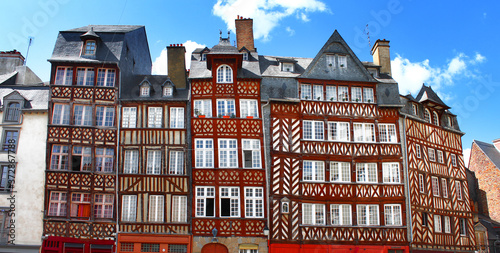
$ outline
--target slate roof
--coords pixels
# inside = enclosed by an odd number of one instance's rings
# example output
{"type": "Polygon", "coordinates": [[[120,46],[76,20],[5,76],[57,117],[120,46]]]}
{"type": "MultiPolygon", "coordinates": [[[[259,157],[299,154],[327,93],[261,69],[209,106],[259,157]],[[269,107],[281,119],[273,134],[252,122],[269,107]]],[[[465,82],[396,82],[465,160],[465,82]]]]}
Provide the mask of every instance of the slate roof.
{"type": "Polygon", "coordinates": [[[236,47],[232,46],[228,38],[221,38],[219,42],[220,43],[216,45],[211,48],[209,53],[207,54],[238,54],[240,53],[237,49],[236,47]]]}
{"type": "Polygon", "coordinates": [[[420,102],[422,103],[426,103],[426,102],[439,105],[446,109],[449,109],[450,107],[446,105],[432,89],[430,86],[425,86],[425,84],[423,84],[421,89],[418,95],[417,95],[415,99],[420,102]]]}
{"type": "Polygon", "coordinates": [[[310,58],[284,57],[272,56],[267,56],[259,55],[260,72],[263,77],[291,77],[293,78],[298,77],[302,74],[312,61],[314,59],[310,58]],[[294,62],[294,72],[281,71],[280,62],[294,62]]]}
{"type": "Polygon", "coordinates": [[[85,26],[77,28],[66,30],[62,32],[74,32],[85,33],[91,30],[91,26],[92,27],[95,33],[127,33],[144,27],[145,26],[135,25],[87,25],[89,26],[85,26]]]}
{"type": "Polygon", "coordinates": [[[3,103],[3,98],[8,95],[15,91],[19,92],[21,96],[23,96],[27,101],[25,109],[40,110],[48,110],[49,94],[49,86],[0,86],[0,96],[1,98],[0,102],[3,103]]]}
{"type": "Polygon", "coordinates": [[[494,163],[497,168],[500,169],[500,151],[492,144],[487,143],[475,140],[473,140],[473,144],[474,142],[481,150],[490,160],[490,161],[494,163]]]}
{"type": "Polygon", "coordinates": [[[189,93],[189,89],[180,89],[174,88],[173,96],[169,97],[163,97],[163,85],[166,81],[170,79],[167,75],[134,75],[133,77],[122,81],[122,87],[120,90],[120,100],[125,101],[184,101],[188,99],[189,93]],[[150,96],[140,97],[140,85],[145,79],[148,80],[151,85],[150,90],[150,96]]]}

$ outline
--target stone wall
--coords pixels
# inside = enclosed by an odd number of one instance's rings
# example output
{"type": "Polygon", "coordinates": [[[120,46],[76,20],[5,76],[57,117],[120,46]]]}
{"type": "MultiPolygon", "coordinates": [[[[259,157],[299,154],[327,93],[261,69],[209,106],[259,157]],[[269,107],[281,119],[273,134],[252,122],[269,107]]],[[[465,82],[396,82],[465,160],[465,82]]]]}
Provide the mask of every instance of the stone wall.
{"type": "MultiPolygon", "coordinates": [[[[257,237],[217,237],[218,243],[225,245],[227,248],[229,253],[239,253],[239,244],[254,244],[258,245],[258,253],[268,253],[267,242],[267,238],[257,237]]],[[[192,253],[201,253],[203,246],[212,242],[213,237],[207,237],[193,236],[193,249],[192,253]]]]}

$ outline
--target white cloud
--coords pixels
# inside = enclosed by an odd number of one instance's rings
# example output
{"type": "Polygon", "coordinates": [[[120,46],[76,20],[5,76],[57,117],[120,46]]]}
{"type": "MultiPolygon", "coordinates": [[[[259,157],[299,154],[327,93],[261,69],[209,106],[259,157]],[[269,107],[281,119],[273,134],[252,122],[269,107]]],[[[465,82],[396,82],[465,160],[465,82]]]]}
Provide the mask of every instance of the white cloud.
{"type": "MultiPolygon", "coordinates": [[[[165,47],[161,52],[159,57],[155,58],[155,59],[152,65],[152,73],[158,75],[167,75],[168,73],[168,59],[167,50],[165,47]]],[[[189,40],[184,43],[183,44],[186,49],[185,62],[186,60],[186,68],[190,70],[191,56],[192,52],[197,48],[204,48],[205,46],[206,45],[199,44],[190,40],[189,40]]]]}
{"type": "Polygon", "coordinates": [[[468,167],[470,158],[471,149],[469,148],[463,150],[464,163],[466,167],[468,167]]]}
{"type": "Polygon", "coordinates": [[[286,31],[288,32],[290,36],[293,36],[295,34],[295,30],[291,29],[290,27],[286,27],[286,31]]]}
{"type": "Polygon", "coordinates": [[[253,18],[254,22],[254,35],[255,39],[260,39],[269,40],[271,31],[278,26],[280,21],[285,18],[294,14],[296,18],[305,22],[309,21],[307,14],[314,12],[325,12],[329,10],[325,4],[318,0],[218,0],[214,6],[212,11],[214,15],[222,18],[227,25],[229,29],[235,32],[235,26],[234,21],[238,15],[247,18],[253,18]]]}
{"type": "Polygon", "coordinates": [[[474,61],[475,59],[475,62],[480,63],[484,62],[486,59],[486,57],[485,57],[479,53],[476,53],[475,57],[474,61]]]}

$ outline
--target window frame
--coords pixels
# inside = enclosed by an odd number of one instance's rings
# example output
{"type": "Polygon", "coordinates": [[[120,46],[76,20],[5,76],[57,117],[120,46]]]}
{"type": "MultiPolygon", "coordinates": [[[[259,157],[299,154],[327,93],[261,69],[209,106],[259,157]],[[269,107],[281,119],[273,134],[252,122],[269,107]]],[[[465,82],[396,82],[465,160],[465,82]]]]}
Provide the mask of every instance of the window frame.
{"type": "Polygon", "coordinates": [[[465,218],[459,218],[459,232],[460,236],[464,237],[467,236],[467,222],[465,218]]]}
{"type": "Polygon", "coordinates": [[[232,139],[220,138],[222,139],[218,139],[218,151],[219,168],[238,168],[238,140],[236,139],[232,139]]]}
{"type": "Polygon", "coordinates": [[[264,191],[263,187],[244,187],[244,191],[245,193],[244,197],[245,205],[245,218],[264,218],[264,191]]]}
{"type": "Polygon", "coordinates": [[[338,86],[337,89],[337,94],[338,98],[337,101],[342,102],[349,102],[349,86],[338,86]]]}
{"type": "Polygon", "coordinates": [[[338,55],[338,66],[341,68],[347,68],[347,56],[345,55],[338,55]]]}
{"type": "Polygon", "coordinates": [[[171,222],[182,223],[186,223],[187,221],[187,212],[186,210],[188,209],[187,202],[187,196],[181,195],[172,195],[172,205],[171,218],[171,222]]]}
{"type": "Polygon", "coordinates": [[[169,153],[169,170],[168,174],[171,175],[185,175],[184,164],[184,151],[182,150],[170,150],[169,153]]]}
{"type": "Polygon", "coordinates": [[[443,164],[444,162],[444,155],[443,151],[439,150],[437,150],[437,162],[443,164]]]}
{"type": "Polygon", "coordinates": [[[304,160],[302,163],[302,180],[305,182],[324,182],[325,180],[325,165],[324,161],[310,160],[304,160]],[[308,164],[310,163],[310,173],[308,171],[307,174],[305,169],[309,167],[305,165],[308,164]]]}
{"type": "Polygon", "coordinates": [[[430,109],[425,108],[424,111],[424,118],[425,122],[430,123],[431,123],[431,114],[429,110],[430,109]]]}
{"type": "Polygon", "coordinates": [[[15,179],[16,168],[15,164],[9,163],[7,164],[0,164],[0,192],[8,192],[12,191],[14,187],[15,179]]]}
{"type": "Polygon", "coordinates": [[[356,103],[362,103],[363,101],[363,91],[362,87],[351,87],[351,102],[356,103]]]}
{"type": "Polygon", "coordinates": [[[121,221],[130,222],[136,222],[137,218],[137,195],[122,195],[122,206],[121,217],[121,221]]]}
{"type": "Polygon", "coordinates": [[[195,117],[199,117],[199,116],[203,115],[206,117],[212,117],[212,100],[208,99],[195,99],[197,100],[193,100],[193,112],[195,117]]]}
{"type": "Polygon", "coordinates": [[[302,203],[302,225],[326,225],[326,219],[325,204],[311,203],[302,203]],[[310,206],[311,208],[310,219],[310,223],[307,219],[306,221],[306,216],[308,216],[308,212],[306,207],[307,207],[310,206]],[[320,217],[317,216],[319,213],[320,217]]]}
{"type": "Polygon", "coordinates": [[[112,194],[95,194],[94,197],[94,218],[101,219],[112,219],[114,215],[114,195],[112,194]],[[102,201],[98,201],[99,196],[102,196],[102,201]],[[111,207],[110,211],[108,215],[106,215],[107,211],[109,211],[109,207],[111,207]],[[100,205],[102,209],[99,212],[99,210],[100,205]],[[110,197],[111,201],[108,201],[110,197]]]}
{"type": "Polygon", "coordinates": [[[440,215],[434,214],[434,218],[433,216],[434,222],[434,232],[438,233],[442,233],[442,220],[440,215]]]}
{"type": "Polygon", "coordinates": [[[451,233],[451,221],[450,216],[443,216],[444,226],[444,233],[451,233]]]}
{"type": "Polygon", "coordinates": [[[151,106],[149,107],[148,108],[148,128],[162,128],[163,124],[163,107],[159,106],[151,106]]]}
{"type": "Polygon", "coordinates": [[[233,83],[233,70],[230,65],[225,64],[223,64],[217,67],[216,76],[216,83],[233,83]]]}
{"type": "Polygon", "coordinates": [[[416,154],[417,158],[421,158],[422,157],[421,154],[421,146],[418,144],[416,144],[416,154]]]}
{"type": "Polygon", "coordinates": [[[432,192],[433,196],[438,197],[440,196],[440,182],[438,177],[432,176],[431,177],[432,192]]]}
{"type": "Polygon", "coordinates": [[[162,150],[154,149],[149,149],[151,150],[147,150],[146,154],[147,158],[146,163],[146,174],[151,175],[161,175],[162,173],[162,158],[163,154],[162,150]]]}
{"type": "Polygon", "coordinates": [[[218,99],[216,100],[217,106],[217,117],[222,117],[227,116],[231,117],[236,116],[236,106],[235,99],[218,99]]]}
{"type": "Polygon", "coordinates": [[[330,182],[339,183],[351,183],[352,179],[351,178],[351,166],[350,162],[349,162],[330,161],[330,182]],[[336,174],[338,174],[337,179],[334,178],[336,174]],[[335,164],[339,165],[337,166],[333,165],[335,164]],[[347,169],[347,171],[344,170],[347,169]]]}
{"type": "Polygon", "coordinates": [[[435,111],[433,111],[432,116],[433,119],[432,120],[435,125],[440,126],[439,117],[438,113],[435,111]]]}
{"type": "Polygon", "coordinates": [[[282,68],[281,71],[284,72],[289,72],[293,73],[294,71],[294,63],[286,62],[282,62],[281,67],[282,68]]]}
{"type": "Polygon", "coordinates": [[[401,226],[403,225],[402,220],[402,209],[401,204],[385,204],[384,207],[384,217],[385,225],[388,226],[401,226]]]}
{"type": "Polygon", "coordinates": [[[219,217],[227,217],[236,218],[241,217],[240,198],[240,188],[238,187],[219,187],[219,217]],[[229,199],[229,215],[222,214],[227,210],[223,210],[223,202],[222,204],[223,199],[229,199]],[[237,208],[234,211],[233,208],[237,208]],[[235,206],[232,205],[234,204],[235,206]]]}
{"type": "Polygon", "coordinates": [[[115,152],[113,148],[108,148],[96,147],[95,150],[95,171],[98,172],[102,172],[107,173],[114,172],[114,158],[115,152]],[[102,150],[102,154],[98,154],[101,153],[98,151],[102,150]],[[104,163],[104,167],[102,166],[104,163]]]}
{"type": "Polygon", "coordinates": [[[92,116],[93,112],[92,107],[91,105],[81,104],[74,104],[73,107],[73,124],[76,126],[92,126],[93,122],[92,116]]]}
{"type": "Polygon", "coordinates": [[[257,169],[262,168],[261,147],[260,140],[258,139],[242,139],[242,166],[243,168],[252,169],[257,169]],[[247,156],[248,152],[250,152],[251,160],[250,159],[251,165],[249,168],[247,165],[247,156]]]}
{"type": "Polygon", "coordinates": [[[216,196],[215,191],[215,187],[211,186],[196,186],[195,189],[195,202],[196,206],[195,213],[195,217],[216,217],[216,211],[215,204],[216,196]],[[207,215],[207,199],[212,199],[213,205],[211,209],[212,209],[213,213],[211,216],[207,215]]]}
{"type": "Polygon", "coordinates": [[[421,193],[425,193],[425,176],[423,174],[419,174],[419,192],[421,193]]]}
{"type": "Polygon", "coordinates": [[[320,141],[324,140],[324,122],[322,121],[307,120],[303,120],[302,123],[303,130],[302,133],[302,137],[304,140],[315,141],[320,141]],[[312,133],[308,134],[306,131],[310,129],[312,133]],[[307,124],[311,124],[309,128],[305,125],[307,124]],[[319,128],[321,129],[316,129],[319,128]]]}
{"type": "Polygon", "coordinates": [[[185,118],[184,107],[170,107],[170,112],[169,119],[170,117],[169,124],[170,128],[178,129],[182,129],[185,128],[185,124],[184,119],[185,118]]]}
{"type": "Polygon", "coordinates": [[[456,180],[455,183],[455,188],[457,199],[458,200],[463,200],[463,192],[462,185],[461,181],[456,180]]]}
{"type": "Polygon", "coordinates": [[[96,40],[86,40],[83,46],[82,55],[87,56],[95,56],[97,48],[97,44],[96,40]]]}
{"type": "Polygon", "coordinates": [[[70,123],[70,106],[69,104],[59,103],[54,103],[53,106],[51,124],[56,125],[69,125],[70,123]]]}
{"type": "Polygon", "coordinates": [[[128,150],[124,150],[123,161],[123,166],[122,164],[124,174],[136,174],[138,173],[139,165],[139,150],[137,149],[126,149],[128,150]]]}
{"type": "Polygon", "coordinates": [[[350,204],[330,204],[330,221],[331,225],[336,226],[352,226],[352,205],[350,204]],[[334,213],[334,210],[338,210],[338,216],[337,213],[334,213]]]}
{"type": "Polygon", "coordinates": [[[443,198],[448,198],[448,186],[447,179],[445,178],[441,178],[441,182],[442,194],[443,198]]]}
{"type": "Polygon", "coordinates": [[[355,122],[354,124],[353,122],[353,140],[354,142],[363,143],[372,143],[376,142],[375,131],[375,124],[373,123],[359,123],[355,122]]]}
{"type": "Polygon", "coordinates": [[[313,95],[313,100],[322,101],[324,100],[324,94],[323,85],[312,85],[312,93],[313,91],[312,97],[313,95]]]}
{"type": "Polygon", "coordinates": [[[122,107],[122,128],[136,128],[137,124],[137,107],[122,107]]]}
{"type": "Polygon", "coordinates": [[[401,182],[401,177],[400,164],[397,162],[384,162],[383,164],[382,162],[383,179],[383,183],[390,184],[400,184],[401,182]]]}
{"type": "Polygon", "coordinates": [[[328,130],[327,128],[328,140],[330,141],[345,142],[349,142],[350,140],[350,127],[349,122],[328,121],[327,124],[328,130]]]}
{"type": "Polygon", "coordinates": [[[380,224],[380,219],[379,215],[380,211],[379,209],[379,205],[373,204],[357,204],[356,206],[357,210],[356,215],[357,213],[357,218],[358,226],[379,226],[380,224]],[[366,212],[366,215],[363,220],[362,211],[366,212]],[[371,218],[376,218],[376,222],[374,223],[373,224],[371,218]],[[371,212],[373,207],[376,212],[377,213],[373,214],[371,212]]]}
{"type": "Polygon", "coordinates": [[[5,122],[18,123],[21,118],[22,110],[22,105],[23,101],[16,100],[12,101],[10,101],[6,99],[4,106],[4,110],[3,121],[5,122]]]}
{"type": "Polygon", "coordinates": [[[96,106],[96,112],[95,116],[96,120],[96,126],[101,127],[114,127],[115,125],[115,107],[111,106],[96,106]]]}
{"type": "Polygon", "coordinates": [[[72,146],[72,150],[71,169],[72,171],[91,171],[93,166],[92,155],[92,148],[88,146],[78,146],[74,145],[76,146],[72,146]],[[79,169],[75,170],[77,160],[74,158],[79,157],[80,157],[79,165],[79,169]],[[87,162],[89,163],[84,163],[87,162]]]}
{"type": "Polygon", "coordinates": [[[213,139],[204,139],[198,138],[194,140],[195,152],[195,168],[213,168],[214,166],[214,144],[213,139]],[[197,145],[199,141],[201,145],[197,145]],[[210,144],[210,147],[206,147],[210,144]]]}
{"type": "Polygon", "coordinates": [[[69,167],[69,146],[67,145],[52,145],[51,152],[50,170],[68,171],[69,167]],[[60,147],[60,151],[56,152],[54,151],[55,147],[60,147]],[[55,167],[54,161],[56,160],[57,162],[57,168],[53,168],[55,167]],[[64,152],[64,147],[66,150],[66,152],[64,152]]]}
{"type": "Polygon", "coordinates": [[[163,195],[149,195],[148,208],[148,222],[155,223],[160,223],[164,222],[164,216],[165,196],[163,195]]]}
{"type": "Polygon", "coordinates": [[[326,100],[329,101],[336,102],[337,100],[337,86],[331,85],[327,85],[325,89],[326,95],[326,100]]]}
{"type": "Polygon", "coordinates": [[[435,149],[432,148],[428,148],[428,153],[429,161],[436,162],[436,156],[435,149]]]}
{"type": "Polygon", "coordinates": [[[375,103],[375,100],[374,89],[372,88],[363,87],[363,102],[366,103],[375,103]]]}
{"type": "Polygon", "coordinates": [[[115,87],[116,77],[116,71],[115,69],[107,68],[98,68],[97,71],[97,77],[96,86],[99,87],[115,87]],[[100,74],[103,73],[102,75],[100,74]]]}
{"type": "Polygon", "coordinates": [[[457,158],[455,154],[450,154],[451,164],[452,166],[457,167],[457,158]]]}
{"type": "Polygon", "coordinates": [[[90,67],[77,67],[76,78],[76,85],[79,86],[94,86],[95,84],[96,79],[95,76],[95,69],[90,67]],[[80,75],[83,74],[83,76],[80,75]]]}
{"type": "Polygon", "coordinates": [[[240,117],[244,118],[247,117],[259,118],[258,102],[256,99],[240,99],[240,117]],[[254,104],[254,105],[251,104],[255,103],[254,104]]]}
{"type": "Polygon", "coordinates": [[[20,128],[17,128],[3,127],[2,132],[2,148],[1,152],[4,153],[17,153],[18,145],[19,147],[20,133],[20,128]],[[11,140],[15,140],[12,143],[11,140]]]}
{"type": "Polygon", "coordinates": [[[49,202],[49,206],[47,212],[47,216],[55,216],[62,217],[67,216],[67,192],[55,191],[51,191],[50,193],[49,202]],[[52,208],[52,205],[56,205],[56,213],[51,212],[52,208]],[[57,199],[54,200],[52,196],[54,195],[52,194],[56,194],[58,195],[57,199]]]}
{"type": "Polygon", "coordinates": [[[54,79],[54,85],[69,86],[73,85],[73,67],[62,66],[58,66],[56,69],[56,73],[54,79]],[[60,78],[60,75],[62,75],[62,78],[60,78]],[[61,70],[62,72],[59,71],[61,70]]]}
{"type": "Polygon", "coordinates": [[[70,213],[70,217],[77,218],[87,218],[87,219],[91,217],[91,197],[90,193],[77,192],[73,192],[71,195],[70,213]],[[88,208],[88,216],[85,216],[85,214],[80,214],[80,207],[84,207],[85,206],[89,207],[88,208]],[[77,196],[76,198],[74,197],[77,196]]]}
{"type": "Polygon", "coordinates": [[[378,124],[379,135],[379,139],[381,143],[398,143],[398,138],[397,134],[396,125],[394,124],[378,124]]]}
{"type": "Polygon", "coordinates": [[[378,182],[378,168],[377,163],[356,163],[356,181],[357,183],[370,184],[377,184],[378,182]],[[365,176],[365,180],[360,180],[361,176],[365,176]],[[371,175],[375,175],[375,179],[370,176],[370,172],[372,172],[371,175]],[[374,172],[369,170],[374,170],[375,174],[374,172]],[[359,173],[363,171],[363,174],[359,173]]]}

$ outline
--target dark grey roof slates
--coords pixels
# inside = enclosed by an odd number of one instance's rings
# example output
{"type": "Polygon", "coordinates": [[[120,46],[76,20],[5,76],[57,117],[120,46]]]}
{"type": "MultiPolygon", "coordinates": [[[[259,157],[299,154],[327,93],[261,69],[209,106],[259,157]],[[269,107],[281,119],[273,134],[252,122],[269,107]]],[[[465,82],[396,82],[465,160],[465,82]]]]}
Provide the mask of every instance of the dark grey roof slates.
{"type": "Polygon", "coordinates": [[[133,77],[127,80],[122,80],[122,86],[120,90],[120,100],[125,101],[184,101],[188,99],[189,93],[189,89],[175,89],[173,96],[169,97],[163,97],[163,84],[170,78],[166,75],[134,75],[133,77]],[[140,84],[146,79],[151,84],[150,91],[150,96],[140,96],[140,84]]]}
{"type": "Polygon", "coordinates": [[[428,100],[441,105],[447,108],[449,108],[439,97],[432,89],[431,86],[426,86],[423,84],[421,89],[419,93],[416,97],[415,99],[420,102],[423,102],[428,100]]]}

